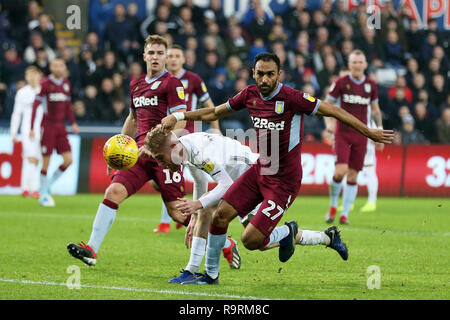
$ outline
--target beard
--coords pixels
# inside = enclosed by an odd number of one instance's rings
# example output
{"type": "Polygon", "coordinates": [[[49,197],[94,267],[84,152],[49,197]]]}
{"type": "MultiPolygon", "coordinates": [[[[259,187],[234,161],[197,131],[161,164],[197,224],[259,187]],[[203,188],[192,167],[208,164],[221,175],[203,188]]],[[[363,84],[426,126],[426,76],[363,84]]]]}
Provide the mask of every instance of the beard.
{"type": "Polygon", "coordinates": [[[272,86],[264,86],[267,84],[259,84],[257,85],[259,90],[263,96],[266,96],[274,90],[277,84],[276,80],[272,86]]]}

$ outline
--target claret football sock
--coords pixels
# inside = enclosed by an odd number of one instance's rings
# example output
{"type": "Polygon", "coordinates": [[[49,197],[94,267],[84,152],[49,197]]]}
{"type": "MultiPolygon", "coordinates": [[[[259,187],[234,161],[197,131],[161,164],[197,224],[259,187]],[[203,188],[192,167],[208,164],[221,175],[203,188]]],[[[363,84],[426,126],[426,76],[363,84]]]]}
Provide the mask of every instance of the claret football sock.
{"type": "Polygon", "coordinates": [[[100,247],[107,233],[110,229],[115,219],[118,207],[117,204],[114,203],[105,199],[99,206],[93,225],[93,229],[91,235],[88,245],[93,249],[95,253],[98,253],[100,247]]]}

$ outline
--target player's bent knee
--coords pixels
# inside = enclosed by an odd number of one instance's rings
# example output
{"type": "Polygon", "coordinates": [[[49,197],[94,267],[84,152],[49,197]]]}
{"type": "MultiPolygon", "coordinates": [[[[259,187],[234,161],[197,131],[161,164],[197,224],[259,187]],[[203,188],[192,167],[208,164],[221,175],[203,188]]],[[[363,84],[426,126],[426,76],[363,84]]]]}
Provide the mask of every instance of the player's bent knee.
{"type": "Polygon", "coordinates": [[[126,198],[128,194],[126,188],[122,184],[118,183],[112,183],[106,190],[105,195],[105,199],[107,199],[114,202],[114,203],[119,204],[126,198]]]}

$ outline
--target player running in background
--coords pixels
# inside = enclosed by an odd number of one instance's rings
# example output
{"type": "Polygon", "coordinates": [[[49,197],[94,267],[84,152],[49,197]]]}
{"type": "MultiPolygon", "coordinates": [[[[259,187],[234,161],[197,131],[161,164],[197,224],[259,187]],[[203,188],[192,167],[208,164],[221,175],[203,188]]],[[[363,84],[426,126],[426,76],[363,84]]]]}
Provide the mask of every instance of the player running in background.
{"type": "MultiPolygon", "coordinates": [[[[256,134],[260,157],[256,163],[234,182],[219,202],[218,208],[214,213],[208,237],[208,249],[209,263],[203,276],[194,283],[211,284],[218,283],[220,252],[226,240],[228,225],[238,215],[244,218],[258,203],[262,203],[257,213],[245,228],[240,239],[248,250],[264,249],[272,245],[273,238],[271,234],[280,220],[295,198],[300,188],[302,175],[301,154],[303,116],[315,114],[334,117],[359,131],[364,135],[378,142],[391,143],[393,136],[392,130],[368,129],[365,124],[344,110],[286,86],[278,81],[281,74],[279,57],[271,53],[262,53],[255,56],[253,74],[256,84],[248,86],[226,103],[215,107],[171,115],[162,120],[162,125],[167,130],[173,129],[177,121],[216,120],[231,114],[236,111],[247,108],[252,118],[256,134]]],[[[289,237],[280,242],[279,257],[281,261],[287,261],[295,250],[296,228],[292,228],[289,237]]],[[[330,245],[347,258],[347,250],[341,240],[338,229],[334,226],[329,229],[330,245]]]]}
{"type": "MultiPolygon", "coordinates": [[[[166,168],[159,166],[154,158],[139,158],[137,163],[131,168],[127,170],[115,171],[111,183],[105,192],[104,199],[99,206],[94,222],[90,239],[87,244],[82,243],[78,245],[70,242],[67,248],[70,254],[89,265],[95,265],[100,246],[113,223],[120,203],[140,190],[142,186],[150,180],[154,180],[159,186],[162,198],[170,215],[174,220],[187,226],[190,218],[182,215],[176,207],[179,202],[178,198],[182,198],[185,194],[185,186],[181,171],[171,172],[166,168]]],[[[145,41],[143,57],[147,67],[147,74],[130,82],[130,112],[124,123],[121,133],[135,138],[139,148],[143,145],[147,132],[160,123],[162,118],[170,114],[186,110],[184,89],[179,79],[170,74],[165,68],[167,56],[167,41],[159,35],[151,35],[145,41]]],[[[181,122],[177,128],[183,129],[185,123],[181,122]]],[[[108,166],[108,176],[111,170],[108,166]]]]}
{"type": "MultiPolygon", "coordinates": [[[[236,180],[255,163],[259,155],[252,152],[250,148],[231,138],[213,134],[200,132],[186,135],[178,139],[173,133],[168,133],[160,126],[156,126],[147,136],[143,150],[148,155],[154,157],[161,165],[165,165],[172,170],[176,170],[182,164],[189,169],[194,179],[194,200],[184,199],[178,207],[184,215],[193,215],[186,232],[185,245],[191,248],[190,259],[188,264],[180,276],[171,279],[169,283],[191,284],[196,282],[199,276],[197,272],[206,252],[206,262],[207,269],[214,268],[215,258],[210,260],[211,248],[207,246],[208,229],[214,212],[221,198],[236,180]],[[208,175],[219,184],[208,193],[208,175]]],[[[304,230],[298,230],[295,240],[296,244],[307,245],[314,245],[319,244],[330,245],[330,237],[328,233],[336,227],[331,227],[324,232],[304,230]]],[[[291,222],[286,225],[277,227],[272,231],[270,244],[266,249],[271,249],[279,246],[280,241],[291,241],[291,232],[296,233],[297,227],[296,222],[291,222]]],[[[228,237],[226,242],[233,242],[233,248],[225,255],[231,268],[240,268],[241,260],[235,241],[228,237]]],[[[243,218],[238,217],[245,228],[258,211],[260,203],[254,209],[243,218]]],[[[346,259],[346,251],[340,251],[341,256],[346,259]]]]}
{"type": "MultiPolygon", "coordinates": [[[[28,84],[16,92],[14,108],[11,118],[11,122],[10,131],[13,142],[18,144],[18,132],[20,126],[23,154],[23,158],[27,160],[25,172],[23,172],[22,187],[22,195],[28,197],[39,198],[38,185],[38,167],[41,156],[40,145],[40,131],[37,131],[34,138],[30,138],[31,120],[33,105],[36,95],[41,91],[40,82],[43,76],[42,72],[37,67],[31,66],[25,70],[25,79],[28,84]]],[[[39,128],[42,120],[42,108],[38,108],[33,126],[39,128]]]]}
{"type": "Polygon", "coordinates": [[[72,154],[65,125],[65,120],[70,120],[74,134],[79,134],[79,128],[75,121],[71,101],[71,86],[68,80],[66,79],[68,71],[64,60],[60,58],[56,58],[50,64],[50,75],[42,80],[40,93],[36,97],[33,106],[31,119],[32,129],[29,134],[32,140],[40,129],[41,131],[41,141],[42,163],[40,178],[40,193],[39,204],[43,206],[55,206],[54,201],[50,194],[50,189],[52,185],[64,172],[72,164],[72,154]],[[47,171],[54,148],[63,158],[63,162],[49,180],[47,176],[47,171]],[[37,112],[37,108],[42,104],[44,113],[41,128],[34,126],[37,112]]]}
{"type": "MultiPolygon", "coordinates": [[[[185,98],[187,107],[186,111],[196,110],[199,103],[203,107],[215,107],[209,95],[205,84],[202,78],[196,74],[183,68],[185,61],[184,51],[180,45],[172,45],[167,54],[167,68],[170,73],[179,79],[183,85],[185,92],[185,98]]],[[[167,212],[167,209],[163,202],[160,223],[154,232],[159,233],[166,233],[170,232],[170,222],[172,220],[167,212]]],[[[200,121],[199,128],[194,128],[197,123],[189,122],[186,125],[185,130],[190,133],[202,131],[202,125],[200,121]]],[[[217,121],[210,122],[210,127],[216,131],[220,132],[219,122],[217,121]]],[[[156,189],[160,189],[154,183],[153,185],[156,189]]],[[[177,224],[177,228],[181,225],[177,224]]]]}
{"type": "MultiPolygon", "coordinates": [[[[326,130],[334,135],[333,151],[336,157],[334,174],[330,186],[330,206],[325,218],[327,223],[333,223],[336,214],[339,196],[342,188],[342,180],[346,175],[346,186],[343,192],[342,210],[340,214],[340,224],[349,224],[348,217],[351,208],[357,196],[357,179],[358,173],[363,167],[367,144],[367,138],[359,133],[352,127],[343,123],[337,122],[333,119],[325,117],[326,130]]],[[[378,102],[378,93],[376,83],[363,74],[368,65],[364,53],[359,50],[355,50],[350,54],[348,64],[349,74],[339,78],[331,87],[327,97],[328,102],[337,102],[341,109],[345,110],[357,118],[365,124],[367,124],[367,109],[369,105],[372,107],[372,116],[378,129],[383,129],[381,113],[378,102]]]]}

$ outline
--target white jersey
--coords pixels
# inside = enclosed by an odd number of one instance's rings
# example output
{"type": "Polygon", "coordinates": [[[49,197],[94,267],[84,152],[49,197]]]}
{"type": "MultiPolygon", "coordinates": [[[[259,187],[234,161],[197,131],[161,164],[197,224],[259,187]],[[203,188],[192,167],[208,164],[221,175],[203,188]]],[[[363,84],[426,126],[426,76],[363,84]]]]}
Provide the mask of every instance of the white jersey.
{"type": "MultiPolygon", "coordinates": [[[[11,119],[10,131],[11,135],[17,135],[19,131],[19,125],[20,127],[20,131],[23,137],[29,137],[31,121],[32,112],[32,108],[35,97],[40,91],[40,85],[34,89],[29,85],[27,85],[16,92],[14,108],[11,119]]],[[[43,108],[39,107],[36,116],[34,127],[39,129],[42,118],[42,109],[43,108]]],[[[39,132],[35,132],[35,134],[39,134],[39,132]]]]}
{"type": "Polygon", "coordinates": [[[183,164],[188,167],[194,180],[194,200],[199,200],[204,208],[212,206],[218,203],[230,186],[258,159],[259,155],[252,152],[248,146],[242,145],[239,141],[219,135],[202,132],[197,132],[180,137],[179,140],[187,152],[187,157],[183,164]],[[208,174],[218,185],[212,190],[208,194],[204,195],[208,190],[208,178],[208,174]]]}
{"type": "MultiPolygon", "coordinates": [[[[374,166],[376,162],[376,158],[375,143],[370,139],[366,139],[368,140],[366,154],[364,160],[364,166],[374,166]]],[[[373,129],[377,128],[375,121],[372,119],[371,114],[371,109],[369,105],[368,112],[368,123],[367,125],[369,129],[373,129]]]]}
{"type": "MultiPolygon", "coordinates": [[[[32,106],[36,96],[40,91],[40,85],[34,89],[29,85],[27,85],[16,92],[14,108],[11,118],[10,131],[11,136],[17,135],[20,127],[23,155],[25,158],[32,157],[39,159],[41,155],[40,148],[40,131],[36,130],[34,133],[34,138],[30,139],[29,135],[31,127],[32,106]]],[[[37,110],[34,124],[34,128],[39,128],[42,120],[43,114],[42,106],[39,106],[37,110]]]]}

